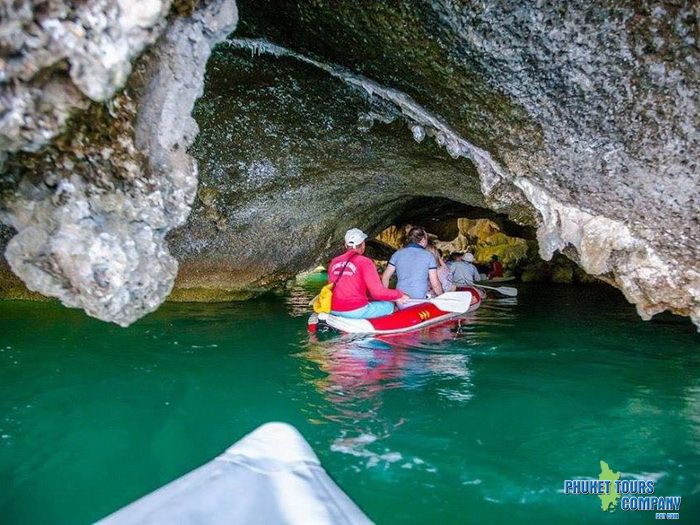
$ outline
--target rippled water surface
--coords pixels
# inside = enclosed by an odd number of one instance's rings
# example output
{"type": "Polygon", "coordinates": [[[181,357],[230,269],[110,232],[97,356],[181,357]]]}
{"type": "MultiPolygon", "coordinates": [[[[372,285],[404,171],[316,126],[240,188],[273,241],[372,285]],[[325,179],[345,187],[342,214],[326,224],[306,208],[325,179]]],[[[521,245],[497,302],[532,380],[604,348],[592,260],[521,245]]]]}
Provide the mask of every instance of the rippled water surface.
{"type": "Polygon", "coordinates": [[[205,462],[258,425],[275,419],[292,423],[306,436],[331,476],[375,520],[382,523],[571,523],[652,523],[653,512],[602,512],[597,497],[563,495],[564,479],[598,477],[602,459],[625,478],[654,478],[658,495],[682,495],[681,522],[696,523],[700,514],[700,339],[688,321],[670,317],[648,323],[640,321],[633,310],[616,292],[604,288],[522,287],[519,299],[491,299],[459,326],[439,327],[423,333],[378,339],[344,338],[316,341],[307,336],[305,306],[314,290],[295,288],[288,297],[235,304],[167,305],[128,329],[108,325],[55,305],[24,302],[0,302],[0,520],[4,523],[79,523],[95,520],[205,462]]]}

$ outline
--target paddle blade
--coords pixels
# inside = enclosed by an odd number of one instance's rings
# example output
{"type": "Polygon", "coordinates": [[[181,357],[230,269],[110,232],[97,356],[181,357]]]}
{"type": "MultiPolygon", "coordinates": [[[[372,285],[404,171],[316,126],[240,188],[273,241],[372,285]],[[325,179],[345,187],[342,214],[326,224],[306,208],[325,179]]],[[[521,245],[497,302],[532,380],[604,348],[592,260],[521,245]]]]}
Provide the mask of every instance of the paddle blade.
{"type": "Polygon", "coordinates": [[[514,297],[518,296],[518,289],[511,287],[494,287],[482,285],[475,285],[480,288],[489,290],[493,290],[500,293],[505,296],[514,297]]]}
{"type": "Polygon", "coordinates": [[[430,302],[443,311],[455,313],[466,313],[471,305],[472,296],[471,292],[447,292],[437,297],[430,299],[430,302]]]}
{"type": "Polygon", "coordinates": [[[510,287],[494,287],[493,289],[497,291],[503,295],[511,297],[515,297],[518,295],[518,291],[516,288],[510,287]]]}

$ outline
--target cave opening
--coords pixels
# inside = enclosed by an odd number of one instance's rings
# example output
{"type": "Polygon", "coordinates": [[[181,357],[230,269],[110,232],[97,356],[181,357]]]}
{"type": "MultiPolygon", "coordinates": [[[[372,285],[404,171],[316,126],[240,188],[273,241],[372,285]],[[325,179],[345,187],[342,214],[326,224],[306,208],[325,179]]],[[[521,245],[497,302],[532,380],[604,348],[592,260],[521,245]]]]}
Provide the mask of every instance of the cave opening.
{"type": "MultiPolygon", "coordinates": [[[[483,275],[488,272],[492,256],[496,255],[504,265],[504,278],[527,282],[588,283],[598,281],[584,272],[572,261],[558,253],[551,261],[543,261],[539,255],[535,228],[517,223],[503,213],[499,213],[484,207],[464,203],[449,198],[423,195],[402,197],[374,207],[385,210],[382,214],[357,213],[358,220],[345,226],[359,228],[369,235],[366,254],[382,269],[395,251],[405,246],[408,230],[414,226],[423,227],[428,233],[431,241],[447,260],[454,253],[472,252],[477,267],[483,275]]],[[[330,255],[335,256],[342,252],[342,240],[333,249],[330,255]]],[[[324,268],[329,259],[325,255],[317,261],[319,269],[324,268]]]]}
{"type": "Polygon", "coordinates": [[[394,210],[386,225],[377,232],[373,229],[368,230],[373,236],[368,243],[370,255],[377,260],[386,260],[392,251],[405,246],[407,233],[413,225],[423,227],[429,234],[431,241],[446,256],[452,253],[468,251],[473,253],[478,263],[485,266],[492,255],[498,255],[503,260],[505,255],[509,266],[514,267],[528,256],[528,241],[534,241],[535,237],[534,229],[517,225],[506,216],[478,206],[470,205],[444,197],[415,196],[410,197],[394,210]]]}

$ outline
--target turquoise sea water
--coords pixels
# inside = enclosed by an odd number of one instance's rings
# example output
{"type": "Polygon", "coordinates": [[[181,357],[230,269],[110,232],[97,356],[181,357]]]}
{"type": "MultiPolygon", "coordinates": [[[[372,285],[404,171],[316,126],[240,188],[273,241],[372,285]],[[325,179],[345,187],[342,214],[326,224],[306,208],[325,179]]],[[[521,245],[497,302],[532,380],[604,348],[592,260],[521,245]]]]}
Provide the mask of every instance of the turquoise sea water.
{"type": "Polygon", "coordinates": [[[598,477],[601,459],[625,479],[653,478],[657,495],[682,495],[680,523],[697,523],[700,518],[700,338],[687,320],[669,317],[645,324],[617,292],[600,287],[522,287],[518,300],[490,300],[461,326],[393,338],[309,340],[304,306],[314,291],[298,287],[285,297],[230,304],[169,304],[127,329],[102,323],[52,303],[0,302],[0,517],[2,523],[85,523],[99,518],[213,458],[233,442],[266,421],[291,422],[306,436],[331,476],[378,523],[653,523],[654,512],[602,512],[598,497],[562,494],[564,479],[598,477]]]}

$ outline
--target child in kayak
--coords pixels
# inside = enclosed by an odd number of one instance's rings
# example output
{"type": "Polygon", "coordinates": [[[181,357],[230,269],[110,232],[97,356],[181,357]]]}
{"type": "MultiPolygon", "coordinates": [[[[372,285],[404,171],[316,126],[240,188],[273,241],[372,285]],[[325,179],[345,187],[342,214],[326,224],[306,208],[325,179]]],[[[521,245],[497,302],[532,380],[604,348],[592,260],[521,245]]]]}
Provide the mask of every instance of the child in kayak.
{"type": "MultiPolygon", "coordinates": [[[[445,262],[438,248],[431,242],[428,245],[426,249],[434,256],[437,266],[437,275],[441,285],[443,293],[444,292],[456,291],[456,287],[453,283],[451,270],[445,262]]],[[[433,289],[432,284],[429,294],[434,297],[438,295],[437,291],[433,289]]]]}
{"type": "Polygon", "coordinates": [[[373,318],[391,314],[394,310],[394,302],[401,304],[407,301],[409,297],[399,290],[390,289],[383,286],[379,277],[376,267],[371,259],[363,255],[366,247],[365,242],[367,235],[356,227],[347,231],[345,235],[345,242],[346,252],[332,260],[328,267],[328,274],[329,282],[334,283],[331,304],[331,314],[351,318],[373,318]],[[375,299],[370,302],[369,298],[375,299]]]}

